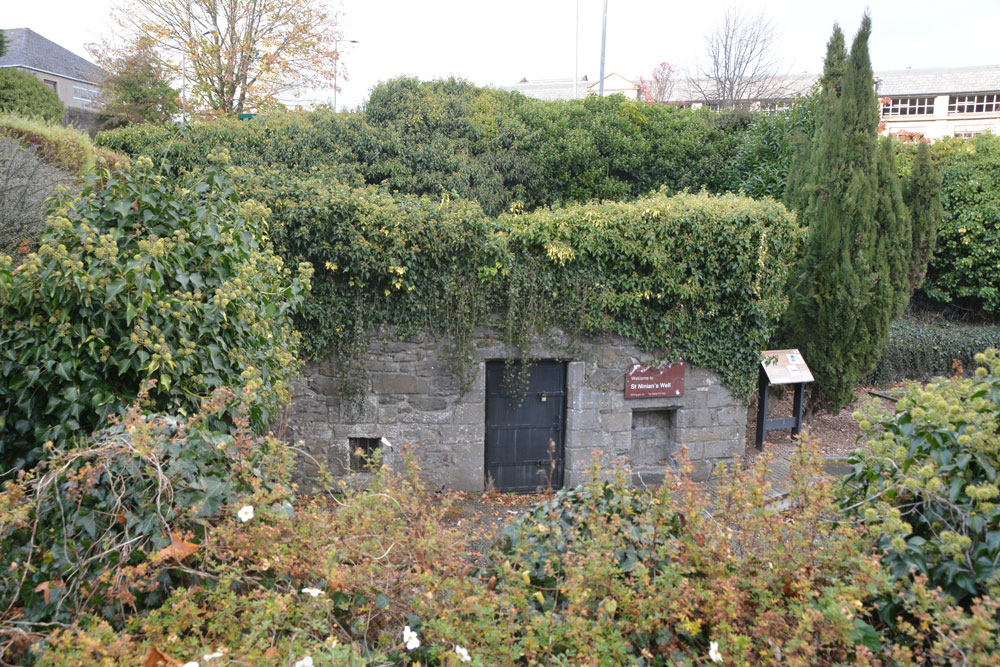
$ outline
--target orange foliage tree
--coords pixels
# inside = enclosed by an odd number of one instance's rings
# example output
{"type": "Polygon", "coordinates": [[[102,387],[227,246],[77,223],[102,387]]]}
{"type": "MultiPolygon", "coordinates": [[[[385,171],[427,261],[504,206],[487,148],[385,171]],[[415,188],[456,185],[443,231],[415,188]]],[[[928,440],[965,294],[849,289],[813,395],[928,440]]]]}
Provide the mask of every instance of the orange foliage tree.
{"type": "MultiPolygon", "coordinates": [[[[122,0],[112,13],[122,35],[134,39],[141,36],[152,40],[164,62],[180,78],[183,68],[189,80],[189,106],[211,116],[235,114],[281,107],[281,99],[307,88],[331,87],[336,83],[339,33],[339,14],[332,3],[315,0],[122,0]]],[[[342,66],[338,77],[344,78],[342,66]]]]}

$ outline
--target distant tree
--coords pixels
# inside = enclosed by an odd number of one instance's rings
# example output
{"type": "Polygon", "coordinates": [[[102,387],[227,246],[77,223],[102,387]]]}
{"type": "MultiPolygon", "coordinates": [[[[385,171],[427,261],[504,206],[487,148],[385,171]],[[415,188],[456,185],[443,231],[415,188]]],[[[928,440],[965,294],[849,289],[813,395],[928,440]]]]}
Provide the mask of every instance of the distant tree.
{"type": "Polygon", "coordinates": [[[170,86],[168,70],[160,60],[151,39],[141,38],[121,49],[114,50],[105,44],[100,47],[91,47],[99,64],[107,73],[101,84],[101,98],[103,105],[100,114],[102,128],[110,128],[148,122],[166,122],[180,110],[178,91],[170,86]]]}
{"type": "Polygon", "coordinates": [[[3,31],[0,29],[0,57],[6,54],[6,39],[3,31]]]}
{"type": "Polygon", "coordinates": [[[640,76],[639,98],[650,103],[664,103],[669,100],[675,83],[673,76],[675,72],[675,68],[664,60],[653,70],[651,80],[640,76]]]}
{"type": "MultiPolygon", "coordinates": [[[[896,279],[892,274],[896,262],[895,244],[911,244],[909,228],[889,218],[890,211],[898,216],[902,196],[880,194],[880,183],[891,185],[895,163],[884,163],[893,153],[878,150],[878,109],[868,48],[871,24],[867,13],[852,45],[842,76],[838,78],[842,53],[836,27],[830,46],[822,84],[826,105],[817,121],[817,130],[811,163],[799,166],[808,169],[811,181],[806,188],[805,205],[798,210],[810,229],[807,250],[790,285],[790,304],[785,319],[786,342],[801,349],[817,380],[810,387],[810,409],[825,408],[835,410],[852,401],[856,382],[873,368],[887,341],[889,324],[898,309],[896,279]]],[[[802,201],[801,196],[791,196],[791,201],[802,201]]]]}
{"type": "Polygon", "coordinates": [[[57,122],[62,119],[65,110],[55,91],[31,74],[23,70],[8,67],[0,69],[0,111],[31,118],[41,118],[50,122],[57,122]]]}
{"type": "Polygon", "coordinates": [[[291,94],[301,89],[330,87],[335,84],[335,67],[339,57],[337,42],[340,37],[337,12],[324,0],[122,0],[113,13],[126,42],[146,38],[153,44],[162,62],[168,63],[175,78],[180,78],[183,62],[189,82],[189,105],[215,116],[280,107],[280,96],[291,94]]]}
{"type": "Polygon", "coordinates": [[[910,175],[903,192],[904,200],[911,214],[912,256],[909,272],[909,280],[913,290],[919,289],[923,283],[929,261],[933,253],[938,226],[943,216],[943,208],[940,198],[942,180],[940,172],[931,160],[929,145],[922,142],[918,146],[910,175]]]}
{"type": "Polygon", "coordinates": [[[721,21],[706,38],[705,59],[697,64],[694,76],[689,76],[689,85],[706,103],[717,104],[723,108],[745,108],[750,101],[783,97],[787,94],[787,86],[778,66],[775,28],[762,14],[748,14],[730,7],[725,13],[721,21]]]}

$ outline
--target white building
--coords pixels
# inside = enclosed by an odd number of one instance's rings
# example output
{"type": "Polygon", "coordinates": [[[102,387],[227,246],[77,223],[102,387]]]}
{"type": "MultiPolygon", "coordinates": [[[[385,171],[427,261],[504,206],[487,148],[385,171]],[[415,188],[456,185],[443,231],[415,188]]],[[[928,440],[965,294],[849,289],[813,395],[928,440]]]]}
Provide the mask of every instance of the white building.
{"type": "MultiPolygon", "coordinates": [[[[1000,135],[1000,64],[976,67],[921,69],[877,72],[875,76],[876,91],[881,103],[882,133],[905,139],[935,139],[948,136],[970,137],[989,131],[1000,135]]],[[[565,100],[598,94],[599,82],[589,82],[585,77],[577,83],[575,96],[572,79],[526,80],[501,89],[518,91],[530,97],[547,100],[565,100]]],[[[818,74],[782,76],[781,94],[772,98],[752,101],[749,108],[760,110],[779,108],[799,95],[807,94],[817,82],[818,74]]],[[[707,81],[699,86],[678,75],[667,104],[696,108],[703,106],[718,108],[711,100],[706,100],[700,90],[710,90],[707,81]]],[[[622,94],[630,98],[639,98],[641,81],[612,73],[605,77],[605,95],[622,94]]]]}

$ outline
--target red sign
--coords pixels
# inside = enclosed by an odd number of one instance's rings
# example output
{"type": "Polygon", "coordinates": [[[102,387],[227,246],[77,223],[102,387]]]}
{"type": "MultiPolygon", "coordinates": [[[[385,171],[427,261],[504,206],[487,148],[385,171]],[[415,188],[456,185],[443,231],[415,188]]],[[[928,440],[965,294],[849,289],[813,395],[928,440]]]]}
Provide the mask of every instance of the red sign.
{"type": "Polygon", "coordinates": [[[684,384],[685,364],[682,360],[659,368],[635,363],[629,370],[625,379],[625,398],[650,398],[683,396],[684,390],[684,384]]]}

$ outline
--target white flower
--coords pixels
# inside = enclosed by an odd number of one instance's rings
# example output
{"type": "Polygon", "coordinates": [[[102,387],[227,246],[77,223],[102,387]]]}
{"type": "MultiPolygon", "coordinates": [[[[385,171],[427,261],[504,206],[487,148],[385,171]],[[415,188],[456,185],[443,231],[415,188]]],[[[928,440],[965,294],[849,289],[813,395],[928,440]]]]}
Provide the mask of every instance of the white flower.
{"type": "Polygon", "coordinates": [[[254,508],[249,505],[244,505],[237,513],[237,515],[240,520],[245,523],[252,519],[254,516],[254,508]]]}
{"type": "Polygon", "coordinates": [[[718,649],[718,642],[714,641],[711,641],[710,644],[709,656],[712,661],[717,663],[722,661],[722,656],[718,649]]]}
{"type": "Polygon", "coordinates": [[[468,651],[463,647],[456,645],[455,648],[455,653],[458,655],[460,662],[470,662],[471,658],[468,651]]]}
{"type": "Polygon", "coordinates": [[[191,661],[186,663],[181,667],[199,667],[199,663],[195,661],[191,661]]]}
{"type": "Polygon", "coordinates": [[[223,657],[225,655],[221,652],[215,652],[207,654],[203,655],[203,660],[207,661],[223,657]]]}
{"type": "Polygon", "coordinates": [[[316,598],[324,592],[319,589],[307,587],[302,589],[301,593],[307,594],[314,598],[316,598]]]}
{"type": "Polygon", "coordinates": [[[420,640],[419,640],[416,632],[412,631],[408,625],[404,627],[403,634],[403,639],[406,649],[411,651],[419,648],[420,644],[420,640]]]}
{"type": "Polygon", "coordinates": [[[309,656],[307,656],[302,659],[295,662],[293,667],[313,667],[313,659],[309,656]]]}

